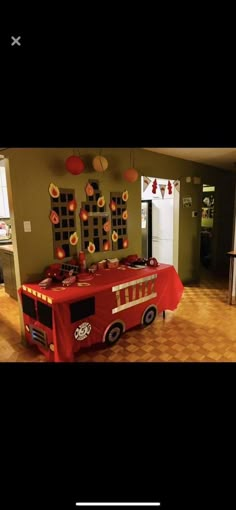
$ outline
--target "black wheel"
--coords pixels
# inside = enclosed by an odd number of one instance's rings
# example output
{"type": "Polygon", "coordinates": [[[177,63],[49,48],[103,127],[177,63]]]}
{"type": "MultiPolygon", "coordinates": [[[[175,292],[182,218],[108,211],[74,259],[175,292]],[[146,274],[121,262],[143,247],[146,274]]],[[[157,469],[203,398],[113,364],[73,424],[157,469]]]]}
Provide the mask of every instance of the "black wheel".
{"type": "Polygon", "coordinates": [[[116,343],[119,339],[123,331],[122,325],[119,323],[114,323],[109,329],[106,334],[105,341],[107,344],[112,345],[116,343]]]}
{"type": "Polygon", "coordinates": [[[143,319],[143,325],[146,326],[150,325],[155,319],[156,315],[156,309],[154,307],[150,307],[145,313],[143,319]]]}

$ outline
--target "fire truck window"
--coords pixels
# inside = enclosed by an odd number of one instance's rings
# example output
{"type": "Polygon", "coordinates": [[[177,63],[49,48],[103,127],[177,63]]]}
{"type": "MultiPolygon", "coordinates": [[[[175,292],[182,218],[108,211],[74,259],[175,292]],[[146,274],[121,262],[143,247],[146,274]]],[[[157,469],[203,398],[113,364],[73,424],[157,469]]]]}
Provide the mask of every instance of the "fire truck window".
{"type": "Polygon", "coordinates": [[[60,195],[61,202],[66,202],[66,194],[62,193],[60,195]]]}
{"type": "Polygon", "coordinates": [[[38,310],[38,318],[39,322],[52,329],[52,308],[47,305],[38,301],[38,306],[37,304],[38,310]]]}
{"type": "Polygon", "coordinates": [[[22,294],[22,303],[23,313],[27,314],[28,315],[32,318],[36,319],[36,315],[35,304],[34,299],[24,294],[22,294]]]}
{"type": "Polygon", "coordinates": [[[62,228],[66,228],[67,226],[67,221],[68,220],[64,219],[62,221],[62,228]]]}
{"type": "Polygon", "coordinates": [[[72,201],[73,199],[74,198],[72,193],[69,193],[68,196],[68,201],[72,201]]]}
{"type": "Polygon", "coordinates": [[[84,318],[95,314],[95,297],[91,297],[74,303],[71,303],[70,305],[71,323],[73,323],[84,318]]]}
{"type": "Polygon", "coordinates": [[[66,216],[67,214],[67,208],[66,207],[62,207],[61,210],[62,215],[66,216]]]}
{"type": "Polygon", "coordinates": [[[60,232],[56,232],[55,235],[55,239],[56,241],[60,241],[61,237],[61,236],[60,232]]]}
{"type": "Polygon", "coordinates": [[[63,240],[67,240],[69,237],[69,233],[67,232],[63,232],[63,240]]]}

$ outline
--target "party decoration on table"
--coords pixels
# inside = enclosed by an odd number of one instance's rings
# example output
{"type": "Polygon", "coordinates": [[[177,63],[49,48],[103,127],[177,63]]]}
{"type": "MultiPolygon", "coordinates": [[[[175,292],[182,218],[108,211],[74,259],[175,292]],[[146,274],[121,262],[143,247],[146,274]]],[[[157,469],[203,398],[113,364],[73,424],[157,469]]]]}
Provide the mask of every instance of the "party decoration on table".
{"type": "Polygon", "coordinates": [[[85,188],[86,195],[89,196],[93,196],[95,191],[94,190],[94,189],[90,182],[88,182],[85,188]]]}
{"type": "Polygon", "coordinates": [[[60,193],[59,189],[54,183],[50,183],[49,188],[49,193],[52,198],[54,198],[54,199],[59,197],[60,193]]]}
{"type": "Polygon", "coordinates": [[[168,193],[169,195],[172,194],[172,185],[169,179],[168,182],[168,193]]]}
{"type": "Polygon", "coordinates": [[[70,244],[74,246],[77,245],[78,241],[78,237],[76,232],[75,231],[72,235],[71,233],[69,240],[70,244]]]}
{"type": "Polygon", "coordinates": [[[111,211],[111,229],[113,234],[115,232],[116,235],[112,235],[112,250],[118,250],[126,248],[126,242],[124,247],[123,244],[124,239],[127,239],[127,224],[128,214],[127,207],[128,195],[128,191],[126,190],[122,192],[110,192],[110,203],[114,203],[115,207],[111,211]]]}
{"type": "Polygon", "coordinates": [[[70,201],[67,204],[67,209],[72,212],[74,212],[75,211],[77,207],[77,203],[75,199],[70,201]]]}
{"type": "Polygon", "coordinates": [[[93,158],[92,165],[95,171],[100,172],[104,172],[108,167],[108,162],[106,158],[100,155],[93,158]]]}
{"type": "Polygon", "coordinates": [[[143,176],[143,192],[145,192],[147,188],[150,184],[152,182],[150,178],[145,176],[144,178],[143,176]]]}
{"type": "Polygon", "coordinates": [[[78,175],[84,172],[85,166],[85,165],[82,159],[78,156],[73,155],[68,158],[67,159],[65,163],[66,168],[68,172],[74,175],[78,175]]]}
{"type": "Polygon", "coordinates": [[[89,179],[85,189],[86,195],[86,201],[81,203],[80,219],[81,221],[81,249],[88,253],[100,252],[104,251],[104,242],[109,241],[111,226],[111,222],[109,225],[109,214],[106,210],[106,203],[105,198],[100,189],[98,180],[89,179]],[[93,189],[93,194],[87,194],[87,192],[90,188],[93,189]]]}
{"type": "Polygon", "coordinates": [[[167,185],[163,184],[159,186],[160,188],[161,193],[162,197],[163,200],[164,198],[166,186],[167,185]]]}
{"type": "Polygon", "coordinates": [[[122,201],[125,202],[127,201],[129,196],[128,191],[129,190],[125,190],[122,194],[122,201]]]}
{"type": "Polygon", "coordinates": [[[60,223],[60,219],[57,213],[53,210],[51,210],[50,215],[50,219],[51,223],[55,225],[60,223]]]}
{"type": "Polygon", "coordinates": [[[45,272],[45,277],[48,278],[52,278],[52,280],[57,281],[62,281],[65,276],[65,271],[63,271],[62,266],[63,265],[59,263],[55,263],[53,264],[52,264],[48,267],[47,268],[45,272]]]}
{"type": "Polygon", "coordinates": [[[158,186],[157,181],[155,178],[152,185],[152,193],[155,194],[156,194],[157,188],[158,186]]]}
{"type": "Polygon", "coordinates": [[[77,207],[77,203],[75,199],[75,193],[73,189],[61,188],[60,189],[52,182],[49,187],[51,199],[51,210],[49,218],[52,224],[52,228],[54,252],[54,257],[60,259],[66,257],[73,256],[76,252],[75,244],[77,244],[74,237],[72,239],[72,244],[70,241],[71,237],[76,231],[76,220],[75,211],[77,207]]]}
{"type": "Polygon", "coordinates": [[[50,287],[52,283],[52,278],[46,278],[40,282],[39,283],[38,285],[42,288],[46,289],[50,287]]]}

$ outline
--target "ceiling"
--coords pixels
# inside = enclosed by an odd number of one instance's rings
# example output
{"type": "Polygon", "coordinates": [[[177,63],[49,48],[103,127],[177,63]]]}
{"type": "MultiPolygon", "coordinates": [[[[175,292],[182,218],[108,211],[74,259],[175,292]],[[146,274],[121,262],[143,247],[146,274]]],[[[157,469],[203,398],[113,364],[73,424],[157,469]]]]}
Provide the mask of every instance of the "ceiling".
{"type": "Polygon", "coordinates": [[[200,163],[216,167],[227,170],[236,171],[236,147],[234,148],[145,148],[145,150],[149,150],[155,152],[166,155],[200,163]]]}

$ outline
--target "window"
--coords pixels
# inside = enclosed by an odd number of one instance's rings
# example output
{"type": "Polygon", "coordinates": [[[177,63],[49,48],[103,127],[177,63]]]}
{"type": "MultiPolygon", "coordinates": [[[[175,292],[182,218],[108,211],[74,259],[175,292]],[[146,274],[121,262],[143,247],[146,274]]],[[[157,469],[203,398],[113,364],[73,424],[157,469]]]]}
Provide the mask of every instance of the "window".
{"type": "Polygon", "coordinates": [[[10,218],[7,189],[6,176],[5,167],[1,166],[0,167],[0,217],[5,218],[10,218]]]}
{"type": "Polygon", "coordinates": [[[96,298],[92,297],[77,302],[71,303],[70,306],[71,323],[76,322],[84,318],[95,314],[95,299],[96,298]]]}
{"type": "Polygon", "coordinates": [[[76,216],[74,211],[69,211],[67,207],[68,202],[75,199],[75,195],[74,190],[70,189],[60,189],[60,196],[57,198],[51,198],[51,209],[55,211],[58,215],[60,220],[58,224],[52,224],[53,235],[54,249],[54,255],[57,259],[57,248],[62,247],[65,252],[65,257],[73,256],[77,253],[76,246],[70,244],[70,235],[76,231],[76,216]]]}

